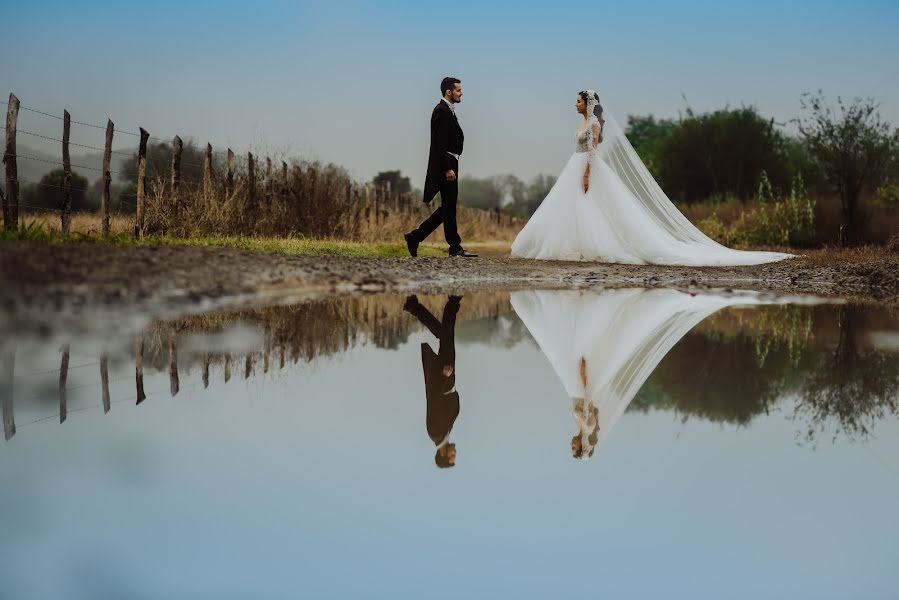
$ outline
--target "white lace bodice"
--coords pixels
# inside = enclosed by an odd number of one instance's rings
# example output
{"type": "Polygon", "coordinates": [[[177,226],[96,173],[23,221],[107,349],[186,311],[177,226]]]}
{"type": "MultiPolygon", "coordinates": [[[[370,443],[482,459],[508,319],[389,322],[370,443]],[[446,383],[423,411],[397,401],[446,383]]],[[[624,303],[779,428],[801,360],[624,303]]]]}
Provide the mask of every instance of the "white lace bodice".
{"type": "Polygon", "coordinates": [[[580,153],[589,152],[592,140],[592,133],[589,126],[576,132],[575,136],[576,140],[576,152],[580,153]]]}

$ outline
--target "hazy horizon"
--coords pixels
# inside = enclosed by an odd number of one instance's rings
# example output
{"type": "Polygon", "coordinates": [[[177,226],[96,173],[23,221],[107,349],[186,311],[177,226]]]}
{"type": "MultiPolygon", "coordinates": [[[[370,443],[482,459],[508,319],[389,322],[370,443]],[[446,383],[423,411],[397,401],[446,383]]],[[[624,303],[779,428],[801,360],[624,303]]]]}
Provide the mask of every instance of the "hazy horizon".
{"type": "MultiPolygon", "coordinates": [[[[886,119],[899,124],[899,41],[892,33],[899,21],[899,5],[882,1],[775,4],[769,1],[731,5],[698,0],[675,7],[659,2],[609,8],[602,1],[574,11],[534,2],[483,5],[464,0],[436,7],[405,1],[382,3],[269,3],[251,6],[237,3],[159,3],[136,7],[101,1],[78,7],[56,1],[4,8],[7,35],[0,42],[3,55],[16,59],[2,68],[3,95],[14,92],[25,106],[60,115],[66,107],[75,120],[101,124],[111,117],[118,130],[135,132],[140,125],[164,140],[176,134],[217,147],[314,157],[346,167],[354,176],[368,179],[380,170],[399,169],[420,187],[427,159],[429,113],[439,99],[438,83],[445,74],[461,78],[465,95],[458,112],[467,137],[461,175],[514,174],[528,181],[538,173],[556,174],[571,153],[577,117],[572,108],[577,90],[593,87],[619,121],[631,113],[673,118],[689,106],[700,112],[731,106],[754,105],[764,115],[784,124],[800,113],[800,94],[821,88],[829,98],[874,97],[886,119]]],[[[60,138],[60,121],[22,110],[18,129],[60,138]]],[[[103,146],[103,131],[75,125],[72,142],[103,146]]],[[[20,134],[19,144],[49,152],[58,152],[56,144],[20,134]]],[[[125,150],[136,147],[136,138],[119,133],[114,147],[125,150]]]]}

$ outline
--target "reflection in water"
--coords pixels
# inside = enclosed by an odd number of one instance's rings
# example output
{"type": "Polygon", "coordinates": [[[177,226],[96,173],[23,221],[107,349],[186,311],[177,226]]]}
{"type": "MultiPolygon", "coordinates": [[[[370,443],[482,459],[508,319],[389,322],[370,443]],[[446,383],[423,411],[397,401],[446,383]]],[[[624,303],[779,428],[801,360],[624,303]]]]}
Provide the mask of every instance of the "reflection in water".
{"type": "Polygon", "coordinates": [[[723,311],[708,318],[687,335],[661,362],[632,405],[639,410],[661,409],[677,411],[685,420],[691,417],[746,426],[758,416],[777,410],[792,412],[792,419],[802,427],[799,438],[813,443],[817,438],[841,435],[861,442],[879,419],[899,413],[899,353],[876,346],[877,336],[872,334],[899,328],[895,316],[875,306],[831,305],[811,306],[777,305],[759,307],[750,311],[723,311]]]}
{"type": "Polygon", "coordinates": [[[669,290],[613,290],[601,292],[525,292],[459,297],[363,297],[193,316],[139,325],[112,334],[106,329],[0,335],[0,381],[5,443],[0,445],[0,501],[6,517],[0,543],[0,598],[369,597],[373,589],[392,598],[417,598],[427,588],[435,598],[500,597],[554,597],[584,594],[583,580],[566,574],[590,572],[611,597],[657,597],[689,587],[692,597],[765,598],[773,585],[794,591],[790,597],[890,597],[899,580],[883,559],[895,550],[899,421],[893,420],[899,388],[899,354],[888,342],[898,329],[896,315],[877,306],[765,305],[753,296],[696,296],[669,290]],[[796,434],[827,440],[835,429],[856,439],[878,424],[861,449],[843,436],[819,452],[795,442],[796,434]],[[564,446],[572,433],[571,454],[592,464],[575,466],[564,446]],[[457,384],[464,386],[465,420],[460,420],[457,384]],[[438,470],[455,464],[455,443],[465,451],[458,468],[438,470]]]}
{"type": "Polygon", "coordinates": [[[810,441],[839,434],[862,440],[878,420],[899,413],[899,355],[887,341],[899,330],[896,316],[876,306],[766,304],[753,295],[693,295],[673,290],[630,289],[597,291],[529,291],[473,295],[466,298],[378,296],[313,301],[302,304],[185,317],[171,322],[156,322],[112,337],[99,328],[92,336],[59,329],[46,336],[34,335],[35,326],[18,335],[8,322],[0,327],[7,335],[0,350],[0,387],[5,439],[15,436],[22,406],[26,408],[25,424],[53,418],[63,423],[72,412],[96,408],[106,413],[124,400],[140,404],[152,395],[177,394],[194,379],[206,389],[214,375],[229,383],[235,364],[245,380],[299,363],[340,355],[359,344],[397,350],[422,326],[437,339],[436,352],[429,342],[420,346],[427,402],[426,425],[441,467],[454,466],[456,445],[448,439],[460,409],[455,385],[456,345],[482,342],[509,352],[532,339],[545,354],[566,391],[575,428],[570,450],[575,458],[590,458],[625,411],[669,410],[681,416],[744,426],[774,410],[790,411],[803,439],[810,441]],[[167,373],[166,389],[145,390],[144,374],[167,373]],[[124,378],[127,364],[133,392],[121,397],[121,386],[109,387],[124,378]],[[95,405],[83,406],[83,387],[97,385],[95,405]],[[83,383],[83,369],[98,370],[93,383],[83,383]],[[41,383],[28,363],[41,358],[41,383]]]}
{"type": "Polygon", "coordinates": [[[461,296],[450,296],[443,310],[442,320],[439,320],[412,295],[406,301],[404,309],[418,319],[439,341],[439,349],[436,354],[428,343],[421,343],[421,357],[424,376],[427,405],[426,424],[428,435],[436,446],[435,462],[439,468],[454,467],[456,458],[456,447],[454,443],[449,442],[449,436],[460,410],[459,397],[455,384],[456,371],[455,332],[456,319],[460,308],[461,296]]]}
{"type": "Polygon", "coordinates": [[[512,293],[511,303],[552,365],[570,398],[572,415],[578,430],[571,443],[574,458],[589,458],[619,419],[652,372],[673,346],[698,323],[712,313],[726,306],[757,302],[748,297],[696,296],[672,290],[624,289],[598,292],[566,291],[525,291],[512,293]]]}

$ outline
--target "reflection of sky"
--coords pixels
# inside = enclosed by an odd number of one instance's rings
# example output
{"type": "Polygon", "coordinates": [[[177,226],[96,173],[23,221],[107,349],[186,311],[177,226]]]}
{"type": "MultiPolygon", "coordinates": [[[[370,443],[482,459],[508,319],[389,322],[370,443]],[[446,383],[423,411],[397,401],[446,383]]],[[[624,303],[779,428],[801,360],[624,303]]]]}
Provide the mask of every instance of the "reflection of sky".
{"type": "MultiPolygon", "coordinates": [[[[504,352],[482,344],[459,344],[457,368],[462,411],[451,436],[459,451],[457,468],[438,471],[425,427],[425,406],[419,344],[432,338],[421,331],[394,352],[367,347],[293,371],[243,380],[240,360],[227,386],[215,370],[208,391],[192,391],[200,373],[182,374],[180,396],[155,395],[139,408],[122,402],[104,417],[100,408],[72,413],[63,427],[51,420],[25,427],[0,450],[0,500],[6,525],[0,544],[0,597],[92,598],[499,597],[653,597],[802,598],[888,597],[899,583],[893,567],[899,524],[893,517],[899,490],[899,423],[882,420],[869,444],[821,443],[815,448],[795,445],[798,425],[777,411],[742,430],[694,419],[683,425],[672,412],[626,413],[590,462],[572,461],[567,444],[573,432],[566,395],[543,355],[529,343],[504,352]]],[[[165,373],[147,375],[147,390],[168,390],[165,373]]],[[[114,384],[113,399],[132,392],[133,378],[114,384]]],[[[110,378],[133,376],[132,365],[122,365],[110,378]]]]}
{"type": "MultiPolygon", "coordinates": [[[[15,57],[1,67],[2,95],[14,91],[24,103],[58,114],[67,107],[76,120],[104,123],[107,116],[132,133],[140,125],[163,139],[177,134],[245,151],[248,146],[310,152],[368,178],[379,170],[401,168],[420,186],[426,168],[428,116],[438,97],[438,81],[448,73],[462,78],[467,95],[460,112],[467,142],[462,171],[483,176],[511,172],[527,179],[539,172],[556,174],[572,150],[574,93],[585,88],[597,88],[616,115],[651,113],[671,118],[686,108],[682,93],[697,111],[752,104],[781,123],[798,115],[800,93],[822,89],[832,97],[872,96],[880,100],[885,117],[899,124],[898,3],[886,0],[766,1],[719,2],[713,0],[573,3],[455,0],[451,5],[410,0],[324,2],[76,2],[35,0],[4,5],[0,54],[15,57]]],[[[59,123],[21,113],[20,128],[58,137],[59,123]]],[[[102,146],[102,132],[73,127],[73,142],[102,146]]],[[[133,149],[135,139],[117,136],[116,142],[133,149]]]]}

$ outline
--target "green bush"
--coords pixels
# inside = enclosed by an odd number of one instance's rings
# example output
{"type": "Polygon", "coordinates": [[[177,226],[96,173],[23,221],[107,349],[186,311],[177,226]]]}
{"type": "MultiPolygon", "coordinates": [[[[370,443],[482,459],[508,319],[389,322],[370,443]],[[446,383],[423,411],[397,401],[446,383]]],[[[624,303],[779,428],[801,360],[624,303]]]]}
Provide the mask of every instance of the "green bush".
{"type": "Polygon", "coordinates": [[[806,247],[814,245],[816,233],[814,215],[814,203],[807,193],[802,177],[798,175],[794,178],[788,195],[778,197],[772,190],[767,178],[763,172],[760,183],[758,195],[754,203],[741,212],[740,217],[731,224],[724,223],[717,214],[713,213],[700,221],[697,226],[708,236],[725,245],[733,247],[779,246],[806,247]]]}

